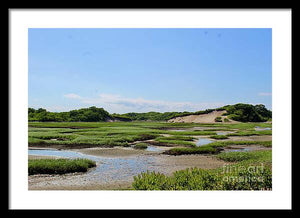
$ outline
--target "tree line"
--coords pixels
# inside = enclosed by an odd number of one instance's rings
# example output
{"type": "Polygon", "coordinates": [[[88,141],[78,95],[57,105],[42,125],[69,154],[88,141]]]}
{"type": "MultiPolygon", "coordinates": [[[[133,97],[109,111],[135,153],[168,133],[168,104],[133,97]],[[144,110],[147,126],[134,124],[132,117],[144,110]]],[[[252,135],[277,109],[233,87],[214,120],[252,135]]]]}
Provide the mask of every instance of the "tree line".
{"type": "Polygon", "coordinates": [[[227,105],[223,107],[193,112],[166,112],[162,113],[158,112],[136,113],[135,112],[120,114],[115,113],[111,114],[102,108],[93,107],[85,108],[74,110],[67,112],[50,112],[45,109],[41,108],[37,109],[31,108],[28,109],[28,121],[51,122],[94,122],[117,121],[166,121],[173,118],[183,116],[194,115],[207,114],[215,110],[227,110],[223,115],[227,115],[229,119],[244,122],[264,122],[272,118],[272,112],[263,105],[262,104],[256,105],[244,104],[240,103],[233,105],[227,105]]]}
{"type": "Polygon", "coordinates": [[[112,119],[111,115],[105,110],[102,108],[98,108],[93,106],[93,107],[79,109],[77,110],[72,110],[68,112],[50,112],[45,109],[41,108],[37,109],[31,108],[28,109],[28,120],[31,121],[38,121],[43,122],[47,121],[58,122],[95,122],[106,121],[110,119],[112,119]]]}

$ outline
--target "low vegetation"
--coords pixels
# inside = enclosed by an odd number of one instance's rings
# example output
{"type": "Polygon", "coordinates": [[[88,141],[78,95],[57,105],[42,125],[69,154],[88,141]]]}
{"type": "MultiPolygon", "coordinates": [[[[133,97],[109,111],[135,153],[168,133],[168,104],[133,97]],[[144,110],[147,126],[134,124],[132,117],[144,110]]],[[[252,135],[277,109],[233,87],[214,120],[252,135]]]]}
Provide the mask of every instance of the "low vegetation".
{"type": "Polygon", "coordinates": [[[164,152],[164,154],[171,155],[178,155],[197,154],[216,154],[220,153],[221,150],[223,150],[222,148],[233,145],[259,145],[267,147],[271,147],[272,145],[272,141],[220,141],[216,142],[212,142],[206,145],[198,147],[185,148],[179,147],[181,148],[172,148],[164,152]]]}
{"type": "MultiPolygon", "coordinates": [[[[31,146],[40,146],[47,147],[47,146],[71,148],[90,147],[110,147],[119,146],[128,147],[135,143],[142,142],[160,146],[171,146],[192,148],[196,147],[195,140],[197,136],[205,136],[217,139],[223,139],[227,136],[217,135],[217,131],[228,131],[232,133],[226,135],[228,136],[271,135],[273,130],[255,131],[254,128],[259,124],[255,123],[248,123],[226,124],[222,123],[210,124],[180,123],[150,122],[29,122],[28,143],[31,146]],[[203,127],[203,130],[193,129],[193,127],[203,127]],[[183,131],[174,131],[176,130],[185,130],[183,131]],[[210,127],[207,129],[204,127],[210,127]]],[[[219,142],[213,142],[212,146],[219,147],[223,147],[235,143],[252,144],[257,142],[237,141],[233,142],[227,141],[221,141],[219,142]]],[[[264,127],[271,127],[272,124],[262,123],[258,126],[264,127]]],[[[265,146],[271,146],[270,142],[259,142],[265,146]]]]}
{"type": "Polygon", "coordinates": [[[28,173],[29,175],[40,174],[61,174],[79,172],[85,172],[89,169],[88,168],[94,167],[97,165],[94,161],[87,159],[32,159],[28,160],[28,173]]]}
{"type": "Polygon", "coordinates": [[[271,147],[272,145],[272,141],[248,141],[244,140],[246,141],[219,141],[210,143],[206,146],[217,147],[224,147],[232,145],[259,145],[267,147],[271,147]]]}
{"type": "Polygon", "coordinates": [[[226,165],[221,168],[209,170],[205,169],[193,168],[174,172],[172,176],[166,176],[158,172],[144,172],[135,177],[132,186],[135,190],[268,190],[272,189],[272,168],[270,164],[271,162],[271,151],[258,151],[250,154],[244,153],[242,158],[239,153],[235,154],[231,153],[227,157],[231,156],[231,159],[221,155],[218,157],[229,162],[233,160],[238,163],[231,165],[226,165]]]}
{"type": "Polygon", "coordinates": [[[270,151],[251,151],[249,152],[226,152],[218,154],[217,157],[218,159],[223,160],[228,162],[232,162],[249,161],[251,160],[256,161],[267,161],[272,159],[272,152],[270,151]]]}
{"type": "Polygon", "coordinates": [[[219,116],[215,118],[215,122],[222,122],[222,117],[219,117],[219,116]]]}
{"type": "MultiPolygon", "coordinates": [[[[66,146],[67,148],[90,147],[96,146],[101,147],[105,147],[122,146],[126,147],[131,146],[136,149],[146,149],[149,144],[154,145],[172,147],[176,147],[162,152],[166,155],[200,154],[212,155],[219,159],[227,162],[232,166],[246,168],[255,164],[259,165],[263,163],[265,167],[264,172],[251,172],[247,171],[239,172],[231,172],[224,175],[221,169],[206,170],[193,168],[175,172],[171,177],[157,172],[145,172],[135,177],[132,185],[134,189],[139,190],[262,190],[272,188],[271,151],[243,152],[237,152],[221,153],[224,147],[236,145],[259,145],[267,147],[272,147],[272,141],[256,141],[244,139],[245,140],[217,140],[235,136],[244,137],[255,135],[272,135],[272,130],[255,131],[255,127],[268,128],[272,127],[272,123],[215,123],[211,124],[187,123],[145,122],[136,122],[29,122],[28,143],[31,146],[42,146],[46,147],[55,146],[66,146]],[[197,147],[195,141],[199,136],[216,139],[209,144],[197,147]],[[228,135],[217,135],[219,131],[230,132],[228,135]],[[254,178],[261,178],[261,181],[254,181],[254,178]],[[238,178],[238,181],[235,180],[230,178],[238,178]]],[[[95,166],[95,163],[70,163],[71,160],[59,160],[29,160],[28,175],[39,174],[60,174],[74,172],[84,172],[90,167],[95,166]]]]}
{"type": "Polygon", "coordinates": [[[219,150],[220,149],[209,146],[199,146],[201,147],[185,148],[173,148],[168,150],[164,152],[164,154],[171,155],[181,155],[198,154],[214,154],[219,153],[219,150]]]}
{"type": "Polygon", "coordinates": [[[147,149],[148,148],[148,144],[144,143],[138,143],[134,145],[134,148],[137,149],[147,149]]]}
{"type": "Polygon", "coordinates": [[[228,136],[224,135],[214,135],[210,136],[210,138],[220,140],[224,139],[228,139],[228,136]]]}
{"type": "Polygon", "coordinates": [[[258,131],[252,130],[248,130],[246,131],[238,131],[234,133],[230,133],[226,135],[229,136],[253,136],[258,135],[256,136],[261,135],[272,135],[272,130],[266,130],[258,131]]]}

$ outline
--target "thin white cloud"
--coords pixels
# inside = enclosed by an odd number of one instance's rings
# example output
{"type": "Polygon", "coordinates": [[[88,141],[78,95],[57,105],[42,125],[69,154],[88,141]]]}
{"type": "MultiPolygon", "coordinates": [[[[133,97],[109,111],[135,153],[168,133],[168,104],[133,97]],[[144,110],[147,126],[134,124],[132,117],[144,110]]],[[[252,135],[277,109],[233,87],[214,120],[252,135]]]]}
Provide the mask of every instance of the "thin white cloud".
{"type": "Polygon", "coordinates": [[[272,96],[272,93],[270,92],[261,92],[257,94],[260,96],[272,96]]]}
{"type": "Polygon", "coordinates": [[[101,94],[94,98],[90,98],[82,97],[76,94],[67,94],[63,97],[80,100],[80,103],[85,104],[89,106],[94,105],[100,107],[102,107],[112,113],[142,112],[157,111],[157,112],[184,111],[195,111],[202,110],[210,108],[215,108],[220,107],[225,105],[224,103],[218,102],[201,103],[185,102],[162,101],[158,100],[150,100],[142,98],[126,98],[119,95],[107,94],[101,94]]]}
{"type": "Polygon", "coordinates": [[[74,99],[82,99],[82,97],[76,94],[71,93],[69,94],[65,94],[64,96],[65,98],[74,99]]]}

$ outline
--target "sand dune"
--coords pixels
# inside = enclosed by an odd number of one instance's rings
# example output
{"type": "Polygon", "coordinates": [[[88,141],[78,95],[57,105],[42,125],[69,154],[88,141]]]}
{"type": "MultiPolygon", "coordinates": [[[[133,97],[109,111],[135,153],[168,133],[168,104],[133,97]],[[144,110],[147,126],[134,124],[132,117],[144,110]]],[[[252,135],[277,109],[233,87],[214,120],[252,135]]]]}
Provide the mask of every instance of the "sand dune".
{"type": "MultiPolygon", "coordinates": [[[[194,123],[216,123],[215,120],[216,117],[222,117],[222,121],[224,122],[224,118],[227,118],[227,116],[223,116],[221,115],[227,111],[225,110],[221,110],[223,111],[214,111],[210,113],[206,114],[196,115],[192,115],[179,117],[173,118],[167,121],[169,122],[173,122],[194,123]]],[[[238,122],[236,121],[230,120],[231,124],[232,123],[238,122]]]]}

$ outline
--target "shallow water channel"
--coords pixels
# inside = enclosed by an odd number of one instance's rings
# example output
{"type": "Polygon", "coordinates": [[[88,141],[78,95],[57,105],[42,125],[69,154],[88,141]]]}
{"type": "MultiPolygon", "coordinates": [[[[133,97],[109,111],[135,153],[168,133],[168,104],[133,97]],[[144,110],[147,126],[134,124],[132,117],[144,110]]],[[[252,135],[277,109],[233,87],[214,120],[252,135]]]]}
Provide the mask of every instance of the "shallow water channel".
{"type": "Polygon", "coordinates": [[[257,126],[254,128],[257,132],[258,131],[270,130],[273,128],[267,127],[265,128],[257,126]]]}
{"type": "MultiPolygon", "coordinates": [[[[151,171],[156,170],[155,167],[154,157],[150,155],[140,155],[129,157],[107,157],[88,155],[79,152],[67,150],[41,149],[42,150],[34,149],[28,149],[28,155],[51,156],[66,158],[84,158],[94,160],[97,164],[96,168],[94,168],[86,173],[80,175],[79,183],[94,182],[105,184],[106,183],[132,180],[134,176],[142,172],[151,171]]],[[[68,183],[66,179],[63,183],[68,183]]],[[[72,185],[72,179],[70,182],[72,185]]]]}
{"type": "Polygon", "coordinates": [[[200,147],[198,146],[203,146],[212,142],[214,142],[212,140],[204,138],[199,138],[196,143],[197,146],[200,147]]]}

